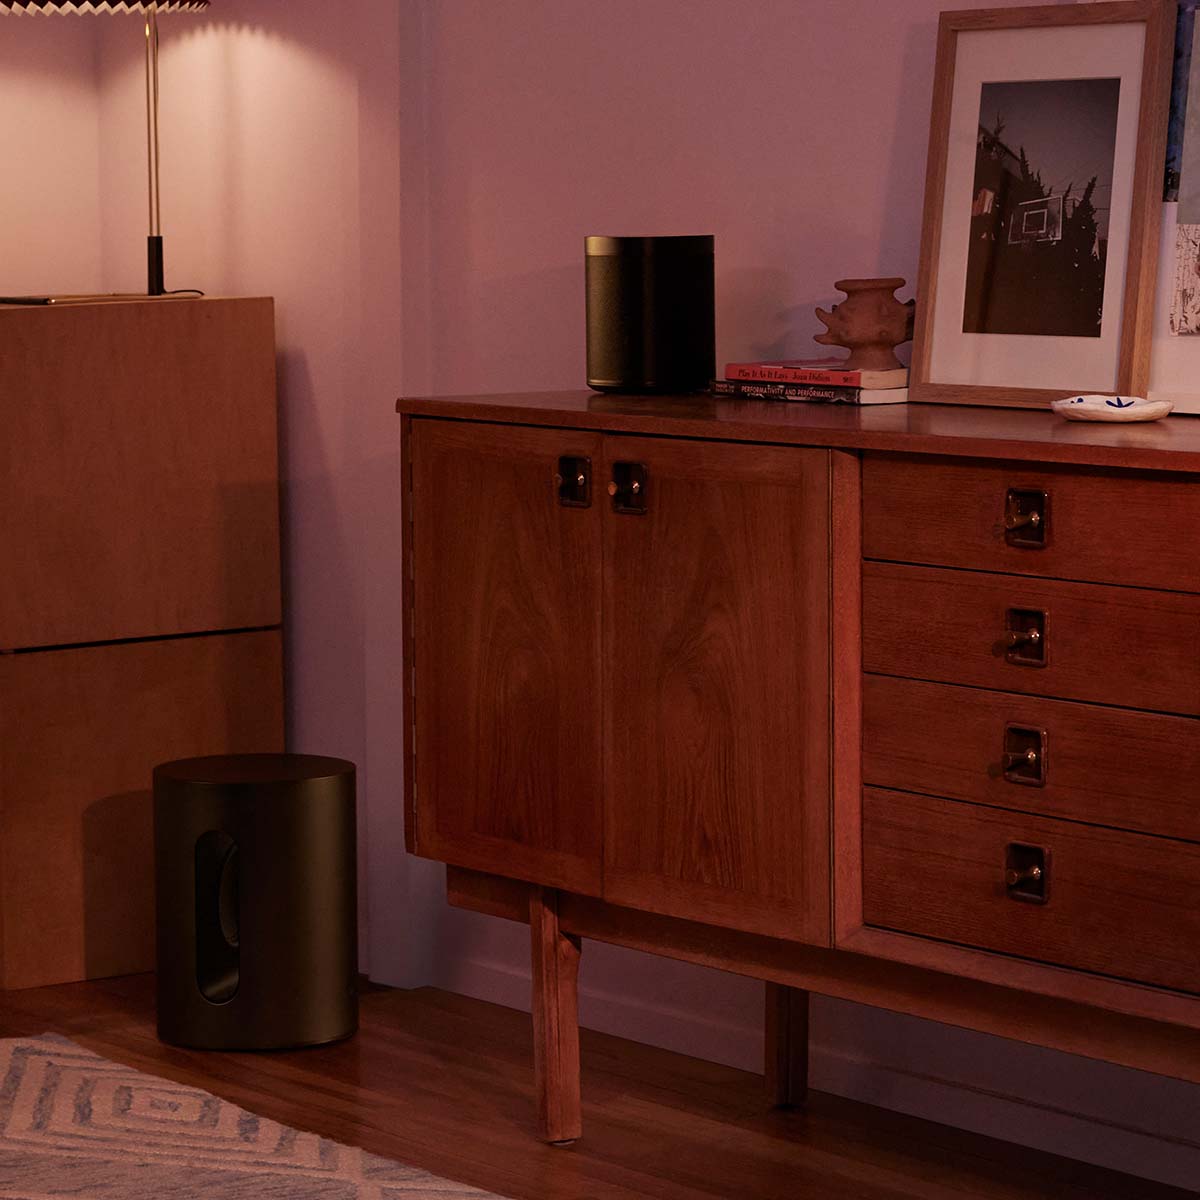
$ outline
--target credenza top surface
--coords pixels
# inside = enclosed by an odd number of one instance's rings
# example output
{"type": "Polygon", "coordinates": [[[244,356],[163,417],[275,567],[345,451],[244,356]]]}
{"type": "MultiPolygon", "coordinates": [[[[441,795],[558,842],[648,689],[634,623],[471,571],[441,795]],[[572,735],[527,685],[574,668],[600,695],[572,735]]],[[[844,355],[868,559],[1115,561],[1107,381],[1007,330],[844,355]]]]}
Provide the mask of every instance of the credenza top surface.
{"type": "Polygon", "coordinates": [[[589,429],[603,432],[833,447],[837,448],[1068,463],[1103,467],[1200,472],[1200,417],[1172,416],[1157,422],[1121,424],[1070,422],[1048,411],[924,404],[849,406],[718,398],[704,394],[653,396],[616,395],[581,390],[572,391],[401,398],[396,411],[408,416],[589,429]]]}

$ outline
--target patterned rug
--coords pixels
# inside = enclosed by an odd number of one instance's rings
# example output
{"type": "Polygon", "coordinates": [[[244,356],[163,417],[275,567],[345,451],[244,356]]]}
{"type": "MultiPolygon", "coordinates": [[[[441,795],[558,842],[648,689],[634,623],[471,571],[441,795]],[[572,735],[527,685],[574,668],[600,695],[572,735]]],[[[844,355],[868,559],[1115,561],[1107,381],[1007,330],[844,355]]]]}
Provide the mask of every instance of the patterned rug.
{"type": "Polygon", "coordinates": [[[49,1197],[71,1197],[75,1200],[180,1200],[184,1197],[230,1200],[499,1200],[485,1193],[259,1117],[200,1090],[148,1075],[97,1056],[65,1039],[50,1034],[39,1038],[0,1040],[0,1196],[5,1200],[44,1200],[49,1197]]]}

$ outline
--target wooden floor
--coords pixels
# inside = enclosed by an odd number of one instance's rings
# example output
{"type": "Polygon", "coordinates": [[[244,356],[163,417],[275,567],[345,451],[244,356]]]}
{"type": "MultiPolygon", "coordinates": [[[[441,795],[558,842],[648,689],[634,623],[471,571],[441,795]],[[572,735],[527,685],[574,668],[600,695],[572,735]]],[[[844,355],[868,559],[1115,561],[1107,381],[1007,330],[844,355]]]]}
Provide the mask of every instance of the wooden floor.
{"type": "Polygon", "coordinates": [[[373,989],[363,996],[361,1033],[333,1048],[269,1054],[203,1054],[162,1046],[154,1037],[152,978],[139,977],[0,994],[0,1037],[25,1036],[50,1031],[66,1034],[94,1051],[151,1072],[211,1090],[260,1114],[520,1200],[624,1200],[628,1198],[774,1200],[899,1200],[1027,1200],[1031,1197],[1155,1199],[1193,1195],[844,1100],[814,1094],[805,1113],[765,1110],[761,1077],[598,1034],[583,1034],[584,1138],[567,1150],[544,1146],[534,1138],[529,1016],[428,988],[410,992],[373,989]]]}

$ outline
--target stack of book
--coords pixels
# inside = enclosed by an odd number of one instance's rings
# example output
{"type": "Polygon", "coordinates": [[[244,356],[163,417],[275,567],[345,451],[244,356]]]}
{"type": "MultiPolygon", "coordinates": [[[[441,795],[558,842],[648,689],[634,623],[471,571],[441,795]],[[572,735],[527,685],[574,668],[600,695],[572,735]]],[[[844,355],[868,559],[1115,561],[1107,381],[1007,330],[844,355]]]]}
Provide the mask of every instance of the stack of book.
{"type": "Polygon", "coordinates": [[[857,405],[905,403],[908,398],[908,370],[904,367],[887,370],[844,370],[837,359],[771,361],[728,363],[725,369],[725,379],[712,381],[713,395],[775,400],[820,402],[857,405]]]}

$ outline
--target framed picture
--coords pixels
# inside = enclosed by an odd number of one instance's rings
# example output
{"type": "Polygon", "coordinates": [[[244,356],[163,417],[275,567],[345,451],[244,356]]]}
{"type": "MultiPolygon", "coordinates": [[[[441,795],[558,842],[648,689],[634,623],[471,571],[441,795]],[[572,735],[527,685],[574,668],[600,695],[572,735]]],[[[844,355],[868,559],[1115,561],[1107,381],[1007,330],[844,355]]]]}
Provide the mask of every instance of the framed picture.
{"type": "Polygon", "coordinates": [[[1041,407],[1074,391],[1144,395],[1148,381],[1176,0],[1123,0],[1109,2],[942,13],[940,18],[909,399],[928,402],[1041,407]]]}

